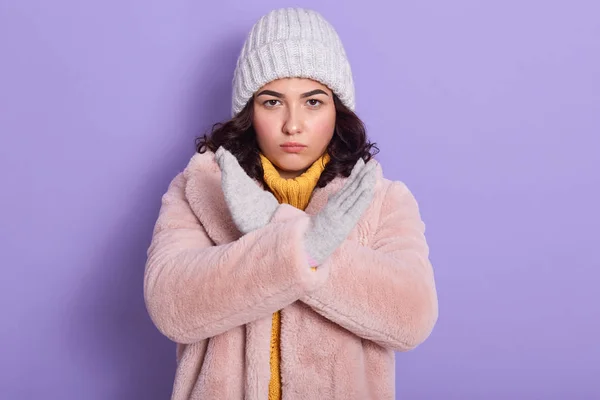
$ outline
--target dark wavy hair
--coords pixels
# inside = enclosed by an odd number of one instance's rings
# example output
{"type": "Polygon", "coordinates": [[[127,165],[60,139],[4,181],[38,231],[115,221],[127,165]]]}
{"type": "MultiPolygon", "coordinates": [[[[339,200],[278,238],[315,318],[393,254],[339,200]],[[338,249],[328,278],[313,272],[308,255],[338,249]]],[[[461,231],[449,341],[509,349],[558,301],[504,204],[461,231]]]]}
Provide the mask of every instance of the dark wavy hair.
{"type": "MultiPolygon", "coordinates": [[[[368,141],[364,124],[356,114],[342,103],[334,93],[333,98],[336,111],[336,118],[334,134],[328,145],[327,150],[331,158],[321,175],[317,183],[317,187],[323,187],[337,176],[348,177],[359,158],[363,158],[365,164],[379,152],[377,145],[368,141]]],[[[251,178],[259,180],[265,189],[264,174],[259,155],[260,150],[256,139],[256,133],[252,124],[254,108],[254,102],[252,97],[243,109],[233,118],[225,122],[220,122],[213,125],[211,133],[196,138],[196,151],[203,154],[208,148],[214,153],[221,145],[236,157],[240,165],[251,178]]]]}

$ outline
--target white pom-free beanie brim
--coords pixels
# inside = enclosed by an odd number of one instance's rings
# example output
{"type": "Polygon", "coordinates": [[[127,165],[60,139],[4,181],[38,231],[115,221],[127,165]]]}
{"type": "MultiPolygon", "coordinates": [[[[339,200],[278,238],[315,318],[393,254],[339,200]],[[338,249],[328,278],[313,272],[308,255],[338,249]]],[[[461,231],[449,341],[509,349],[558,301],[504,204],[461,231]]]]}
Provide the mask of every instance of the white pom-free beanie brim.
{"type": "Polygon", "coordinates": [[[344,48],[334,28],[316,11],[300,8],[283,8],[272,11],[257,21],[250,32],[239,56],[233,78],[232,116],[237,115],[260,87],[276,79],[294,77],[313,79],[329,87],[349,109],[354,110],[355,106],[354,84],[351,69],[344,48]]]}

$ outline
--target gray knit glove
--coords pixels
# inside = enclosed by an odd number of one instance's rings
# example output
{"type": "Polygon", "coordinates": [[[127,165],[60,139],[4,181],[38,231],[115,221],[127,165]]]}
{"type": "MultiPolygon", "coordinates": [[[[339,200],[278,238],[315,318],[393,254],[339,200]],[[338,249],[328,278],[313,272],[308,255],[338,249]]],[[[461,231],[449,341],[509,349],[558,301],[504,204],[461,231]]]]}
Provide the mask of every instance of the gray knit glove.
{"type": "MultiPolygon", "coordinates": [[[[369,205],[373,197],[376,180],[375,163],[365,164],[361,157],[355,165],[343,188],[328,199],[327,203],[319,213],[311,217],[310,227],[304,235],[305,243],[309,265],[314,267],[323,263],[347,237],[369,205]]],[[[249,177],[232,154],[220,146],[215,154],[222,173],[222,189],[234,222],[240,231],[245,234],[267,225],[278,207],[279,203],[273,194],[260,188],[253,179],[249,177]]]]}
{"type": "Polygon", "coordinates": [[[311,226],[305,234],[305,247],[308,254],[309,264],[314,267],[323,263],[347,237],[371,202],[374,195],[374,188],[376,181],[375,162],[370,162],[365,165],[364,161],[360,158],[353,169],[343,188],[334,195],[329,198],[327,203],[319,213],[311,217],[311,226]]]}
{"type": "Polygon", "coordinates": [[[221,146],[215,153],[217,163],[219,164],[221,171],[221,181],[223,193],[234,222],[238,228],[244,235],[252,231],[267,225],[278,207],[279,203],[273,194],[259,187],[253,179],[243,170],[235,156],[221,146]]]}

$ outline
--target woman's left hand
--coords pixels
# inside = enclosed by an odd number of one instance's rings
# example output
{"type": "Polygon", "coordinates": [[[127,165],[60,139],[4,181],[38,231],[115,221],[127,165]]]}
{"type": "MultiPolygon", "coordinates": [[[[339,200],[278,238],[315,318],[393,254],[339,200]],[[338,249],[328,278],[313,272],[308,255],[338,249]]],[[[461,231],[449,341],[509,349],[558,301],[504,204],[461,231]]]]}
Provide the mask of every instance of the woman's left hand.
{"type": "Polygon", "coordinates": [[[375,162],[364,163],[363,159],[359,158],[341,190],[329,197],[327,203],[318,214],[311,216],[311,226],[304,236],[305,240],[306,250],[309,255],[309,261],[312,267],[322,264],[348,236],[372,201],[377,178],[376,166],[375,162]]]}
{"type": "Polygon", "coordinates": [[[227,150],[221,146],[217,150],[215,154],[217,162],[221,170],[221,183],[226,202],[231,213],[234,222],[238,228],[244,235],[252,231],[260,228],[264,226],[269,222],[279,205],[279,203],[273,194],[259,187],[255,181],[249,176],[246,173],[240,165],[236,157],[227,150]]]}

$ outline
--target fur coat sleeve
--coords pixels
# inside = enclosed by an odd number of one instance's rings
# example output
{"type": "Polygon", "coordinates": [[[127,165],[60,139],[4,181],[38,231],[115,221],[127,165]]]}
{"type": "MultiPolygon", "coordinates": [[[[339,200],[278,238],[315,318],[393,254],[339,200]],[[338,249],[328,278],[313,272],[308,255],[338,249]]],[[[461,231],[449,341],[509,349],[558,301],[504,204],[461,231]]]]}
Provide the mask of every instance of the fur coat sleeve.
{"type": "Polygon", "coordinates": [[[191,343],[215,336],[232,328],[270,315],[322,286],[327,278],[327,269],[312,272],[306,262],[302,238],[309,224],[308,215],[294,215],[295,207],[281,203],[270,224],[229,243],[218,245],[212,242],[205,229],[194,214],[185,196],[186,177],[181,173],[173,179],[164,195],[147,254],[144,279],[144,297],[149,314],[155,325],[165,336],[178,343],[191,343]]]}
{"type": "Polygon", "coordinates": [[[396,351],[405,351],[415,348],[429,336],[438,318],[438,303],[432,267],[429,260],[429,250],[424,234],[425,226],[421,219],[417,201],[403,182],[390,181],[381,208],[379,222],[369,246],[362,246],[355,241],[346,240],[320,268],[330,269],[330,277],[324,285],[313,292],[304,296],[300,299],[325,317],[361,337],[396,351]]]}
{"type": "Polygon", "coordinates": [[[425,231],[416,200],[404,183],[381,179],[377,186],[376,200],[357,228],[315,272],[311,270],[305,258],[303,236],[309,226],[311,213],[316,213],[327,202],[327,196],[343,185],[343,179],[337,179],[315,194],[312,205],[305,211],[281,203],[270,223],[262,228],[240,237],[229,216],[220,188],[220,171],[211,156],[199,155],[190,164],[193,168],[176,176],[164,195],[148,253],[144,278],[144,294],[147,308],[154,323],[163,334],[178,343],[193,343],[265,317],[299,300],[324,317],[360,337],[396,351],[405,351],[415,348],[429,336],[438,318],[438,302],[425,231]],[[369,233],[357,240],[357,231],[369,233]]]}
{"type": "MultiPolygon", "coordinates": [[[[355,240],[347,239],[317,270],[327,270],[329,277],[325,284],[300,299],[318,313],[360,337],[396,351],[409,351],[425,341],[432,331],[438,319],[438,301],[433,269],[429,259],[429,250],[425,235],[425,225],[421,218],[417,201],[406,185],[400,181],[389,181],[381,206],[379,220],[370,244],[365,246],[355,240]]],[[[304,214],[302,210],[295,209],[288,215],[289,219],[304,214]]]]}

